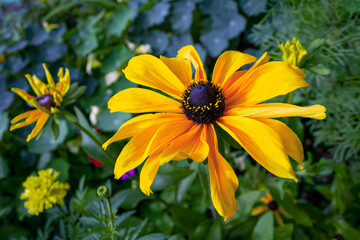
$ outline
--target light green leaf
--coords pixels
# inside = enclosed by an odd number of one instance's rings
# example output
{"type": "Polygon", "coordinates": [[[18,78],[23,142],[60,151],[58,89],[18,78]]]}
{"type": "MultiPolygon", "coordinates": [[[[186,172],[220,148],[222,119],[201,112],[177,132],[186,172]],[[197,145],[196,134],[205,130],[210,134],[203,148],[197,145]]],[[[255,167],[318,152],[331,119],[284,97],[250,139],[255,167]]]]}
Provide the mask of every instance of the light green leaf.
{"type": "Polygon", "coordinates": [[[106,24],[105,29],[107,33],[107,35],[113,35],[117,37],[120,37],[130,21],[134,19],[135,15],[133,10],[130,8],[121,8],[111,14],[111,16],[106,24]]]}
{"type": "Polygon", "coordinates": [[[271,240],[275,238],[273,238],[274,232],[274,219],[273,215],[271,211],[268,211],[260,218],[255,227],[252,236],[252,240],[271,240]]]}
{"type": "Polygon", "coordinates": [[[294,232],[294,228],[293,224],[287,224],[280,226],[276,228],[275,227],[274,235],[274,239],[289,240],[293,239],[292,238],[293,232],[294,232]]]}
{"type": "Polygon", "coordinates": [[[0,179],[7,177],[9,173],[9,168],[7,160],[5,159],[0,155],[0,179]]]}
{"type": "Polygon", "coordinates": [[[191,235],[195,233],[196,228],[199,224],[205,220],[205,216],[199,212],[193,210],[188,208],[185,208],[180,205],[173,205],[170,211],[173,217],[173,218],[178,225],[180,227],[191,235]]]}
{"type": "Polygon", "coordinates": [[[7,132],[9,128],[8,124],[9,126],[9,122],[8,113],[6,112],[0,112],[0,142],[2,139],[3,134],[6,130],[7,132]]]}
{"type": "Polygon", "coordinates": [[[120,67],[127,61],[135,55],[134,52],[130,51],[125,45],[122,45],[122,46],[114,48],[107,57],[104,61],[102,65],[102,71],[106,73],[115,71],[116,69],[120,67]]]}
{"type": "Polygon", "coordinates": [[[314,66],[312,66],[308,69],[315,74],[324,75],[328,75],[330,73],[330,69],[324,65],[322,64],[318,64],[314,66]]]}

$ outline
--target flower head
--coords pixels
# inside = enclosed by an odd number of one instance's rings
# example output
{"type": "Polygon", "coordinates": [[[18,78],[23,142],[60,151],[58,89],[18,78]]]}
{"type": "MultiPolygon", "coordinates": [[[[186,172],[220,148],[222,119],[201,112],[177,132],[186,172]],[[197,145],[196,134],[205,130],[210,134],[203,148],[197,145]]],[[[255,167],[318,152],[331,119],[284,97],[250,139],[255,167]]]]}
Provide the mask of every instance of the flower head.
{"type": "Polygon", "coordinates": [[[306,50],[295,37],[294,39],[293,37],[292,42],[288,41],[284,44],[282,42],[279,46],[280,49],[283,54],[282,59],[285,62],[287,62],[294,66],[301,67],[304,62],[307,52],[306,50]]]}
{"type": "Polygon", "coordinates": [[[51,113],[55,113],[58,112],[63,98],[69,89],[70,85],[70,76],[68,68],[65,71],[65,75],[63,75],[63,70],[64,69],[60,68],[58,74],[59,82],[55,84],[53,79],[50,73],[45,64],[43,65],[48,83],[47,85],[41,81],[34,75],[32,77],[28,74],[25,75],[36,96],[36,97],[31,96],[23,90],[16,88],[10,89],[17,94],[34,107],[37,108],[36,109],[23,113],[17,116],[13,119],[11,121],[12,126],[10,127],[10,131],[29,125],[35,122],[37,122],[31,133],[28,135],[27,140],[28,142],[35,137],[36,137],[47,121],[51,113]]]}
{"type": "Polygon", "coordinates": [[[28,210],[31,215],[38,215],[45,210],[52,208],[53,204],[57,204],[62,205],[65,196],[67,191],[70,187],[68,183],[62,183],[56,180],[60,173],[51,169],[47,169],[38,171],[38,176],[29,176],[23,184],[25,191],[21,194],[20,199],[29,199],[25,202],[25,206],[28,210]]]}
{"type": "Polygon", "coordinates": [[[103,145],[104,149],[113,142],[132,137],[120,154],[115,165],[114,174],[117,179],[146,160],[140,174],[140,188],[147,196],[152,192],[150,187],[158,170],[159,166],[173,160],[182,160],[188,158],[200,163],[208,158],[208,163],[212,201],[219,214],[227,220],[233,217],[237,209],[237,203],[235,199],[235,192],[238,186],[238,179],[230,165],[219,152],[217,136],[213,124],[220,126],[245,148],[254,159],[273,174],[283,178],[296,179],[288,155],[301,165],[303,160],[303,150],[302,145],[296,134],[280,121],[271,119],[288,116],[300,116],[321,119],[325,118],[325,108],[319,105],[300,107],[289,104],[275,103],[260,103],[277,96],[286,94],[298,88],[309,86],[304,80],[304,73],[298,68],[283,62],[268,62],[269,58],[265,53],[257,62],[254,56],[234,51],[224,52],[216,62],[211,81],[207,77],[202,63],[198,54],[193,46],[185,46],[179,50],[176,58],[156,57],[147,54],[133,57],[124,71],[126,78],[135,83],[162,91],[166,96],[157,92],[142,88],[130,88],[119,92],[109,100],[108,105],[111,112],[147,113],[136,117],[124,123],[116,133],[103,145]],[[238,70],[244,65],[256,61],[249,70],[238,70]],[[196,71],[193,79],[191,63],[196,71]]]}
{"type": "Polygon", "coordinates": [[[264,212],[271,211],[272,211],[273,214],[275,218],[279,225],[283,225],[284,224],[282,219],[280,215],[281,214],[288,218],[291,218],[291,216],[280,206],[278,204],[273,198],[271,194],[269,193],[268,192],[265,196],[265,197],[260,198],[260,202],[265,204],[267,205],[262,205],[255,207],[250,214],[254,216],[264,212]]]}

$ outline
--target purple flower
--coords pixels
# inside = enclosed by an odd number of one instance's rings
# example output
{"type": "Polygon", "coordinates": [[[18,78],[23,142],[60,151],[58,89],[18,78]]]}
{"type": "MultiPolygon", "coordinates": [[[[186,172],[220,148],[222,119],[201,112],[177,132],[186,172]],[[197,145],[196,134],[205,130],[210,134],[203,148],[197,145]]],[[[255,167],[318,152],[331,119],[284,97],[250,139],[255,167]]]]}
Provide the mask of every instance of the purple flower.
{"type": "Polygon", "coordinates": [[[134,176],[135,174],[135,169],[133,169],[129,171],[120,177],[120,181],[121,179],[122,181],[128,179],[130,179],[130,176],[134,176]]]}

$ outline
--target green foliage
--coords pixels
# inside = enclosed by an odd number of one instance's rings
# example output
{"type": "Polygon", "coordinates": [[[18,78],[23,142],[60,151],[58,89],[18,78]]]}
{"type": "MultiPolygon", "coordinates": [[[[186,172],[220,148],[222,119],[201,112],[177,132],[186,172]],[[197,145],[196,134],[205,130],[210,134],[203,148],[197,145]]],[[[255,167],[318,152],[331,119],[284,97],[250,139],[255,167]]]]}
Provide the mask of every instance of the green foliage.
{"type": "MultiPolygon", "coordinates": [[[[0,189],[0,236],[4,239],[119,239],[136,240],[168,239],[172,240],[197,239],[215,240],[220,239],[342,239],[351,240],[359,237],[360,164],[358,160],[360,151],[359,123],[360,101],[360,67],[359,54],[360,38],[359,1],[328,0],[324,1],[216,0],[206,1],[196,0],[156,1],[138,0],[127,1],[97,0],[49,0],[45,1],[6,1],[0,8],[0,189]],[[188,44],[195,45],[207,69],[212,69],[216,59],[225,49],[239,50],[256,54],[266,50],[273,59],[282,59],[277,45],[296,36],[308,52],[304,67],[310,87],[295,93],[293,102],[301,104],[321,104],[327,107],[327,118],[323,120],[282,119],[300,138],[307,153],[301,170],[293,164],[299,183],[273,177],[251,159],[236,141],[220,128],[216,128],[221,153],[235,170],[239,180],[239,188],[236,194],[238,209],[235,217],[226,222],[215,212],[211,199],[207,161],[201,164],[189,160],[161,166],[151,187],[154,193],[148,197],[139,190],[139,167],[135,176],[123,181],[113,179],[114,161],[129,139],[113,143],[105,153],[100,147],[122,124],[134,115],[126,113],[110,113],[107,107],[108,99],[119,91],[137,86],[124,78],[122,71],[132,57],[142,53],[141,44],[149,44],[154,55],[174,56],[179,48],[188,44]],[[45,76],[40,67],[43,62],[47,63],[55,80],[58,67],[69,67],[72,85],[63,100],[60,112],[52,115],[37,139],[28,143],[25,139],[32,127],[22,128],[9,133],[10,120],[15,116],[29,110],[29,106],[9,90],[17,86],[33,95],[23,74],[34,74],[43,80],[45,76]],[[50,167],[61,172],[60,180],[69,182],[71,187],[62,206],[57,206],[36,217],[28,214],[19,196],[23,191],[22,182],[36,170],[50,167]],[[289,216],[281,215],[284,225],[279,225],[270,210],[253,216],[252,209],[265,204],[259,202],[268,192],[289,216]],[[111,194],[109,198],[99,198],[96,193],[97,187],[106,185],[111,194]],[[51,23],[59,25],[50,30],[51,23]]],[[[278,101],[290,101],[291,97],[285,96],[278,101]]]]}

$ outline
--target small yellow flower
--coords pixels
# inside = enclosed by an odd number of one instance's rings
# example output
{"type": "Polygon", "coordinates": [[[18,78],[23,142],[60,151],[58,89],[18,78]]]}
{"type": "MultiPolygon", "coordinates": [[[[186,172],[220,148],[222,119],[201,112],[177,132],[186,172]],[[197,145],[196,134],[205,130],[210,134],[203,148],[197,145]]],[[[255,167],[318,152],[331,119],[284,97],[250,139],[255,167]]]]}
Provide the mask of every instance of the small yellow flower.
{"type": "Polygon", "coordinates": [[[49,32],[53,29],[55,29],[59,27],[59,24],[53,23],[49,24],[47,21],[43,21],[42,24],[46,32],[49,32]]]}
{"type": "Polygon", "coordinates": [[[41,81],[34,75],[32,77],[28,74],[25,75],[29,83],[36,95],[36,97],[31,96],[22,89],[14,88],[10,89],[24,99],[27,102],[36,108],[36,109],[23,113],[17,116],[13,119],[11,121],[12,126],[10,127],[10,131],[29,125],[35,122],[37,122],[31,133],[28,135],[27,140],[28,142],[35,137],[36,137],[47,121],[51,113],[55,113],[58,112],[63,98],[69,89],[70,85],[70,74],[68,69],[65,70],[65,77],[63,74],[63,68],[60,68],[58,73],[59,81],[55,86],[54,81],[48,69],[44,63],[43,66],[47,77],[48,85],[47,85],[41,81]]]}
{"type": "Polygon", "coordinates": [[[307,56],[307,52],[306,50],[295,37],[294,39],[293,37],[292,42],[288,41],[285,44],[285,46],[282,42],[279,46],[280,49],[283,54],[282,59],[285,62],[287,62],[294,66],[300,67],[304,62],[306,54],[307,56]]]}
{"type": "Polygon", "coordinates": [[[38,171],[38,176],[29,176],[23,184],[25,191],[21,194],[20,199],[29,199],[24,204],[28,211],[32,215],[38,215],[45,210],[49,209],[55,204],[62,205],[67,192],[66,192],[70,187],[68,183],[62,183],[56,180],[60,173],[52,169],[47,169],[38,171]]]}
{"type": "Polygon", "coordinates": [[[217,212],[227,220],[234,216],[238,207],[235,195],[238,185],[238,178],[230,165],[218,151],[218,138],[214,125],[222,128],[242,146],[260,164],[273,174],[283,178],[296,179],[288,155],[301,165],[303,160],[303,148],[301,142],[295,133],[283,123],[272,118],[298,116],[322,119],[326,118],[325,107],[318,105],[303,107],[280,103],[263,103],[264,101],[309,85],[303,80],[305,76],[302,70],[285,62],[270,62],[266,52],[258,61],[254,56],[234,51],[226,51],[218,58],[213,71],[212,80],[208,79],[200,58],[194,47],[190,45],[180,49],[176,58],[156,57],[146,54],[133,57],[124,71],[126,78],[134,83],[159,90],[168,96],[143,88],[130,88],[119,92],[108,101],[108,108],[113,112],[146,113],[135,117],[123,124],[113,137],[103,144],[104,149],[113,142],[132,137],[120,154],[116,162],[114,172],[116,180],[120,178],[123,174],[145,162],[140,174],[140,188],[147,196],[152,192],[150,187],[160,166],[172,160],[182,160],[188,158],[200,163],[207,159],[208,164],[212,202],[217,212]],[[239,70],[243,65],[255,62],[249,70],[239,70]],[[196,71],[193,75],[191,63],[196,71]]]}
{"type": "Polygon", "coordinates": [[[271,211],[272,211],[273,214],[275,218],[279,225],[283,225],[284,224],[282,219],[280,215],[280,213],[286,217],[289,218],[291,218],[291,216],[280,206],[278,204],[273,198],[270,193],[268,193],[264,196],[266,197],[259,198],[261,199],[259,201],[266,204],[267,205],[262,205],[254,208],[252,211],[251,215],[254,216],[264,212],[271,211]]]}

